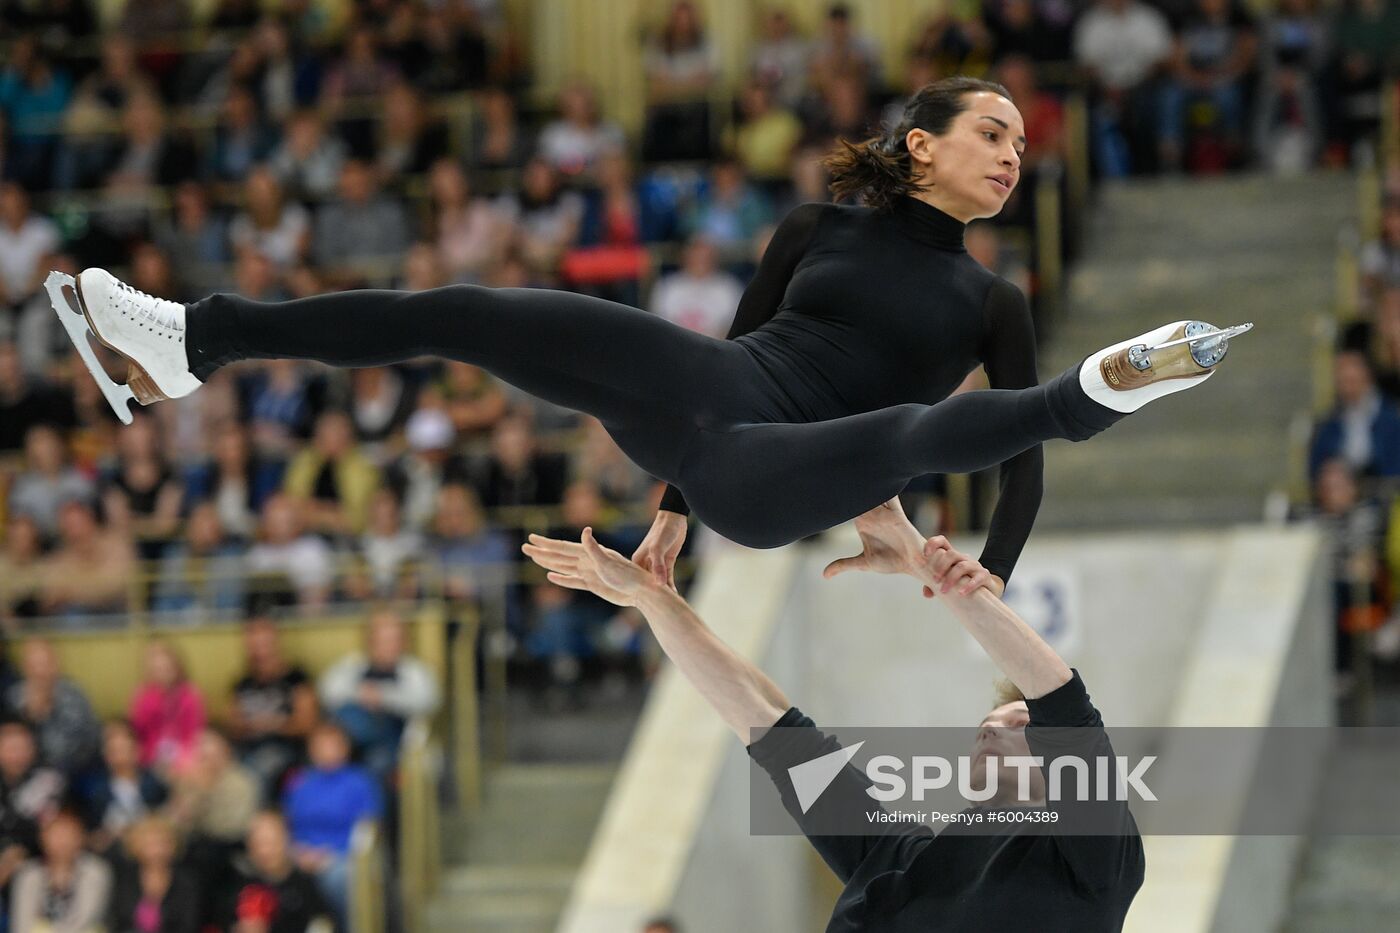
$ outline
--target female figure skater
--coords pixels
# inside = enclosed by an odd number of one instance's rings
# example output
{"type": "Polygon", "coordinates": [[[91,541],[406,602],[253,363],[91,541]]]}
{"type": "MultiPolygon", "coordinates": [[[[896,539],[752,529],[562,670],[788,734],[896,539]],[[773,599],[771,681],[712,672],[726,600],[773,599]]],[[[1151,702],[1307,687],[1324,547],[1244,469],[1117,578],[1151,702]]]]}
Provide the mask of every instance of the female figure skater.
{"type": "Polygon", "coordinates": [[[1099,352],[1044,385],[1037,385],[1032,327],[1025,299],[1015,287],[981,267],[962,248],[965,222],[997,214],[1016,184],[1024,142],[1022,117],[999,84],[952,77],[929,85],[911,99],[894,130],[833,155],[833,190],[839,197],[862,195],[868,207],[804,204],[782,221],[738,310],[729,341],[699,335],[633,308],[567,292],[455,285],[416,293],[367,289],[267,304],[221,293],[187,306],[140,293],[99,268],[85,270],[77,280],[78,302],[94,337],[129,361],[128,385],[142,405],[192,392],[219,367],[239,359],[302,358],[340,366],[378,366],[429,354],[470,362],[544,399],[595,415],[634,462],[672,487],[636,559],[666,581],[683,540],[687,505],[718,533],[749,547],[777,547],[853,518],[894,497],[914,476],[935,472],[967,472],[1005,463],[1001,494],[982,559],[981,584],[1000,594],[1031,528],[1042,492],[1040,443],[1053,438],[1085,440],[1148,401],[1207,379],[1239,328],[1224,330],[1199,322],[1177,322],[1099,352]],[[993,389],[946,397],[978,363],[985,364],[993,389]]]}

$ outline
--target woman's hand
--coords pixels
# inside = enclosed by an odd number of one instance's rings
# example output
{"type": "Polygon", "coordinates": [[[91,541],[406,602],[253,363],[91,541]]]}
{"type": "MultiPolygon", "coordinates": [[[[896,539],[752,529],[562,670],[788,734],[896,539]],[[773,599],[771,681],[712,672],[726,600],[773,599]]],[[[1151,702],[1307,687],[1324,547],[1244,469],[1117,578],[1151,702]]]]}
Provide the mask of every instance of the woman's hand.
{"type": "Polygon", "coordinates": [[[987,588],[994,596],[1001,597],[1005,588],[1004,581],[988,571],[975,559],[954,549],[944,536],[934,536],[925,542],[922,549],[921,577],[926,580],[923,593],[926,598],[932,598],[935,594],[934,587],[938,587],[937,593],[945,594],[956,588],[959,596],[970,596],[977,588],[987,588]]]}
{"type": "Polygon", "coordinates": [[[913,574],[923,562],[923,538],[905,515],[897,497],[857,517],[854,524],[864,546],[861,555],[834,560],[823,570],[823,577],[829,579],[845,571],[856,570],[889,574],[913,574]]]}
{"type": "Polygon", "coordinates": [[[529,535],[529,542],[522,546],[524,553],[546,570],[549,581],[564,588],[588,591],[618,606],[634,606],[648,588],[665,585],[656,580],[654,575],[617,552],[599,545],[589,528],[585,528],[579,543],[546,538],[535,534],[529,535]]]}
{"type": "Polygon", "coordinates": [[[686,515],[659,509],[650,530],[632,557],[632,562],[651,573],[660,585],[675,589],[674,566],[687,534],[688,524],[686,515]]]}

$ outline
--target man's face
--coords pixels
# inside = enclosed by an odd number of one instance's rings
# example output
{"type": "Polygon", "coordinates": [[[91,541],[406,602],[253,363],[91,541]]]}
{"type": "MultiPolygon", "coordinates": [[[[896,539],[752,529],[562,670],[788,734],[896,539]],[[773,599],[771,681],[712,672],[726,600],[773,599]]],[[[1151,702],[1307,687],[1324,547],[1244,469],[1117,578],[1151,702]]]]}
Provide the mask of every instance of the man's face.
{"type": "MultiPolygon", "coordinates": [[[[1031,750],[1024,734],[1029,721],[1029,710],[1024,700],[1002,705],[991,711],[979,725],[973,748],[970,786],[976,790],[987,786],[989,758],[997,758],[997,777],[998,799],[1008,799],[1016,794],[1018,771],[1005,763],[1007,758],[1030,756],[1031,750]]],[[[1043,775],[1039,769],[1031,769],[1030,796],[1034,799],[1043,799],[1045,791],[1043,775]]]]}
{"type": "Polygon", "coordinates": [[[33,736],[23,726],[11,725],[0,729],[0,770],[12,777],[23,775],[33,764],[36,752],[33,736]]]}

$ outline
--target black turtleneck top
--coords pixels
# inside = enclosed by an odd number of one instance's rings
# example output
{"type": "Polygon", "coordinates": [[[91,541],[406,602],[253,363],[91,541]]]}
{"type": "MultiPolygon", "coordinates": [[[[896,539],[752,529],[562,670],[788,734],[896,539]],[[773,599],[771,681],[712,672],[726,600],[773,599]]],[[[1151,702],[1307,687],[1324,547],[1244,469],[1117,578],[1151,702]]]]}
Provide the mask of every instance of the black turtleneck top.
{"type": "MultiPolygon", "coordinates": [[[[848,205],[804,204],[793,210],[778,227],[740,303],[728,337],[744,345],[782,390],[774,405],[781,421],[806,422],[832,419],[904,403],[933,404],[947,397],[978,364],[984,365],[992,388],[1024,388],[1037,384],[1034,332],[1025,296],[1015,287],[968,256],[963,243],[964,224],[923,201],[905,196],[887,213],[848,205]]],[[[1002,464],[999,498],[981,560],[985,569],[1007,580],[1030,532],[1042,495],[1043,450],[1037,446],[1002,464]]],[[[662,501],[662,509],[684,513],[688,510],[680,491],[671,486],[662,501]]]]}

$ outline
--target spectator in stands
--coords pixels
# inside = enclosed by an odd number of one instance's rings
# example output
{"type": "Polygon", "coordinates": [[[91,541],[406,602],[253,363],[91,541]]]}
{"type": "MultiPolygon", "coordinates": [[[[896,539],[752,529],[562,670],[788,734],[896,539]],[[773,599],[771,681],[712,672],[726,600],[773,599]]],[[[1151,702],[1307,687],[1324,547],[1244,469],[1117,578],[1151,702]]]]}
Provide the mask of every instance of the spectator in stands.
{"type": "Polygon", "coordinates": [[[401,20],[405,24],[395,31],[401,37],[393,49],[396,63],[415,87],[433,95],[455,92],[482,84],[488,72],[490,50],[479,11],[475,5],[457,3],[424,6],[401,4],[396,11],[402,19],[392,21],[396,26],[401,20]],[[410,13],[417,13],[412,22],[407,22],[410,13]]]}
{"type": "Polygon", "coordinates": [[[197,688],[189,679],[183,661],[172,644],[164,641],[152,641],[145,649],[143,663],[143,681],[133,696],[129,710],[129,719],[141,748],[141,763],[163,775],[181,771],[193,757],[206,720],[205,704],[197,688]]]}
{"type": "Polygon", "coordinates": [[[378,123],[374,162],[379,184],[387,186],[402,183],[403,177],[423,175],[439,159],[449,154],[449,138],[445,124],[428,116],[420,93],[409,84],[400,80],[391,87],[381,103],[382,116],[378,123]]]}
{"type": "Polygon", "coordinates": [[[342,658],[322,675],[318,689],[323,706],[346,731],[366,768],[381,778],[387,778],[396,766],[399,742],[410,718],[433,715],[440,703],[440,687],[433,672],[420,660],[407,653],[407,628],[402,618],[390,609],[379,609],[371,615],[366,626],[365,651],[342,658]]]}
{"type": "Polygon", "coordinates": [[[111,870],[102,859],[83,850],[84,834],[81,822],[76,815],[65,811],[56,814],[44,825],[40,834],[41,857],[24,865],[16,874],[11,891],[9,930],[13,933],[39,933],[65,931],[79,933],[102,928],[111,889],[111,870]]]}
{"type": "Polygon", "coordinates": [[[1032,294],[1032,284],[1029,270],[1019,258],[1009,254],[1003,243],[1000,228],[987,221],[974,221],[965,229],[965,247],[969,255],[989,270],[1009,280],[1026,294],[1032,294]]]}
{"type": "Polygon", "coordinates": [[[378,489],[371,499],[367,529],[357,543],[357,555],[362,563],[362,569],[351,588],[353,597],[360,599],[381,598],[412,598],[417,595],[418,577],[422,569],[420,564],[425,556],[425,547],[421,533],[404,526],[399,499],[391,488],[378,489]]]}
{"type": "Polygon", "coordinates": [[[1366,243],[1362,248],[1359,261],[1363,301],[1367,307],[1375,307],[1382,292],[1387,289],[1400,288],[1400,194],[1392,194],[1385,199],[1381,219],[1381,235],[1379,239],[1366,243]]]}
{"type": "Polygon", "coordinates": [[[27,723],[19,720],[0,721],[0,887],[8,885],[14,870],[24,859],[39,853],[38,828],[57,813],[67,790],[67,780],[61,772],[39,764],[36,738],[27,723]]]}
{"type": "MultiPolygon", "coordinates": [[[[443,376],[438,385],[453,431],[464,439],[484,438],[506,414],[508,409],[507,397],[500,384],[481,368],[457,361],[444,361],[443,376]]],[[[431,407],[420,401],[420,408],[431,407]]]]}
{"type": "Polygon", "coordinates": [[[235,84],[230,86],[220,108],[220,115],[214,131],[212,145],[206,153],[204,176],[209,181],[231,185],[241,182],[255,165],[267,159],[277,143],[276,135],[263,121],[252,92],[245,85],[235,84]]]}
{"type": "Polygon", "coordinates": [[[626,140],[621,128],[615,122],[602,119],[594,89],[584,82],[576,81],[564,87],[558,95],[559,117],[544,126],[538,142],[539,153],[556,170],[567,176],[592,174],[602,156],[625,149],[626,140]]]}
{"type": "Polygon", "coordinates": [[[632,306],[639,304],[640,280],[650,266],[650,257],[644,243],[667,238],[673,225],[670,205],[654,195],[648,184],[638,185],[633,177],[631,164],[625,151],[612,151],[601,156],[595,167],[596,189],[589,191],[577,243],[566,254],[561,271],[570,289],[632,306]]]}
{"type": "Polygon", "coordinates": [[[40,611],[46,615],[61,615],[76,622],[92,614],[122,611],[128,607],[131,579],[136,567],[136,555],[129,538],[99,525],[92,507],[83,500],[69,499],[59,507],[59,545],[45,561],[41,575],[44,582],[40,597],[40,611]]]}
{"type": "Polygon", "coordinates": [[[1314,483],[1314,497],[1319,524],[1324,529],[1332,578],[1334,608],[1335,661],[1338,671],[1351,671],[1353,667],[1351,632],[1370,625],[1369,613],[1379,618],[1382,568],[1381,547],[1385,517],[1378,502],[1362,498],[1355,472],[1342,459],[1328,459],[1319,466],[1314,483]]]}
{"type": "MultiPolygon", "coordinates": [[[[622,653],[633,654],[638,648],[637,627],[626,622],[616,607],[591,593],[566,589],[543,581],[535,587],[533,594],[535,617],[525,645],[530,656],[548,663],[550,675],[556,686],[569,687],[579,680],[585,660],[622,653]]],[[[614,519],[595,484],[587,480],[575,480],[566,490],[562,511],[563,523],[550,530],[549,537],[565,541],[580,535],[585,527],[594,528],[597,540],[605,546],[624,551],[637,549],[645,534],[645,529],[614,529],[614,519]]]]}
{"type": "Polygon", "coordinates": [[[656,482],[624,454],[598,419],[590,417],[583,419],[584,440],[575,458],[575,474],[577,478],[589,480],[597,486],[604,499],[611,504],[622,506],[639,504],[647,500],[654,490],[656,482]]]}
{"type": "Polygon", "coordinates": [[[81,783],[81,795],[87,825],[91,832],[89,839],[90,846],[99,853],[105,853],[139,820],[153,813],[167,801],[168,787],[149,769],[141,766],[139,743],[129,723],[124,720],[116,720],[106,724],[103,730],[102,768],[81,783]]]}
{"type": "MultiPolygon", "coordinates": [[[[173,301],[185,296],[185,288],[177,279],[169,258],[158,246],[151,242],[143,240],[139,240],[130,247],[131,267],[131,285],[150,294],[161,294],[175,296],[173,301]]],[[[157,411],[150,413],[156,415],[159,423],[160,416],[157,411]]]]}
{"type": "Polygon", "coordinates": [[[11,515],[24,515],[34,520],[44,537],[52,537],[57,533],[60,506],[69,501],[91,502],[94,498],[94,489],[90,481],[67,463],[63,440],[57,428],[47,424],[37,424],[26,431],[24,469],[15,478],[10,488],[8,510],[11,515]]]}
{"type": "Polygon", "coordinates": [[[802,123],[792,111],[774,106],[769,87],[757,80],[746,86],[741,93],[739,104],[740,118],[725,136],[725,148],[740,162],[747,173],[759,182],[771,186],[787,180],[793,153],[803,134],[802,123]]]}
{"type": "MultiPolygon", "coordinates": [[[[1027,143],[1021,164],[1021,174],[1023,179],[1038,172],[1045,163],[1063,167],[1067,155],[1064,131],[1064,109],[1056,97],[1038,87],[1034,65],[1031,59],[1023,55],[1008,55],[1001,58],[997,67],[997,79],[1010,93],[1024,120],[1027,143]]],[[[1029,3],[1029,0],[1013,0],[1018,3],[1029,3]]]]}
{"type": "Polygon", "coordinates": [[[1341,458],[1351,469],[1364,474],[1382,476],[1400,476],[1400,414],[1377,390],[1369,363],[1364,354],[1358,350],[1346,349],[1336,354],[1334,361],[1334,382],[1335,404],[1332,412],[1318,424],[1313,440],[1309,461],[1310,475],[1315,480],[1322,464],[1332,458],[1341,458]]]}
{"type": "Polygon", "coordinates": [[[167,820],[157,816],[146,816],[133,824],[125,834],[125,860],[117,861],[105,926],[107,933],[199,933],[202,903],[199,881],[190,868],[177,862],[179,840],[174,826],[167,820]]]}
{"type": "Polygon", "coordinates": [[[717,337],[724,337],[732,322],[744,289],[735,278],[719,269],[717,248],[705,236],[696,236],[686,244],[681,270],[659,278],[651,297],[650,310],[662,318],[695,331],[717,337]]]}
{"type": "Polygon", "coordinates": [[[703,237],[719,249],[746,254],[750,241],[760,229],[772,221],[772,210],[767,198],[747,181],[742,164],[735,160],[724,159],[714,164],[710,171],[708,183],[683,216],[683,230],[688,237],[703,237]]]}
{"type": "Polygon", "coordinates": [[[150,414],[138,414],[127,428],[118,434],[118,459],[115,471],[104,480],[101,496],[103,511],[112,530],[136,539],[143,559],[156,559],[177,531],[185,489],[175,472],[165,461],[159,440],[157,422],[150,414]]]}
{"type": "MultiPolygon", "coordinates": [[[[0,74],[0,111],[4,111],[9,133],[6,160],[7,176],[18,184],[32,190],[47,190],[52,180],[52,168],[61,150],[61,138],[55,131],[70,100],[71,82],[66,72],[56,67],[34,33],[19,35],[7,52],[6,68],[0,74]]],[[[0,223],[9,224],[8,212],[0,201],[0,223]]]]}
{"type": "Polygon", "coordinates": [[[1366,326],[1368,348],[1378,387],[1387,400],[1395,403],[1400,397],[1400,284],[1383,290],[1376,308],[1374,326],[1366,326]]]}
{"type": "Polygon", "coordinates": [[[179,831],[198,846],[227,853],[241,842],[260,802],[260,789],[257,776],[235,760],[229,742],[219,733],[211,729],[202,729],[196,736],[195,752],[184,768],[173,776],[171,799],[166,809],[166,815],[179,831]]]}
{"type": "Polygon", "coordinates": [[[423,532],[433,519],[439,490],[449,478],[460,482],[468,470],[463,460],[451,451],[455,441],[452,421],[441,403],[440,390],[430,386],[420,392],[420,399],[428,400],[410,417],[404,434],[408,449],[385,470],[385,484],[399,502],[402,526],[410,532],[423,532]]]}
{"type": "Polygon", "coordinates": [[[1154,163],[1156,158],[1152,116],[1155,110],[1155,76],[1173,53],[1173,38],[1167,19],[1158,9],[1140,0],[1099,0],[1080,17],[1073,30],[1074,60],[1090,73],[1093,94],[1091,124],[1093,154],[1100,172],[1107,177],[1120,177],[1154,163]]]}
{"type": "Polygon", "coordinates": [[[772,6],[764,12],[761,36],[755,43],[750,56],[751,73],[757,83],[768,89],[773,99],[783,108],[791,110],[799,106],[806,91],[810,51],[809,45],[798,33],[787,10],[780,6],[772,6]]]}
{"type": "Polygon", "coordinates": [[[0,181],[0,298],[6,306],[16,307],[41,287],[47,272],[45,260],[60,247],[59,230],[52,220],[33,211],[28,193],[17,181],[0,181]]]}
{"type": "Polygon", "coordinates": [[[1334,98],[1330,107],[1334,122],[1332,136],[1353,159],[1357,144],[1375,135],[1382,111],[1382,87],[1387,69],[1395,64],[1396,50],[1400,48],[1400,6],[1385,0],[1352,0],[1337,9],[1332,27],[1332,39],[1335,44],[1332,89],[1334,98]]]}
{"type": "Polygon", "coordinates": [[[243,548],[226,534],[214,502],[206,500],[195,505],[187,516],[183,537],[165,548],[160,564],[153,601],[153,610],[165,613],[183,613],[182,619],[196,621],[211,614],[226,616],[238,612],[246,603],[243,548]]]}
{"type": "Polygon", "coordinates": [[[833,148],[840,139],[864,140],[874,132],[867,89],[855,76],[844,75],[831,78],[822,85],[822,95],[809,112],[806,125],[808,142],[825,150],[833,148]]]}
{"type": "Polygon", "coordinates": [[[479,100],[478,112],[474,119],[469,165],[476,169],[491,171],[511,170],[523,167],[533,151],[533,141],[519,121],[514,100],[506,89],[497,87],[485,90],[479,100]]]}
{"type": "Polygon", "coordinates": [[[312,531],[334,539],[358,533],[364,528],[370,497],[380,480],[378,469],[355,445],[351,418],[343,411],[329,411],[318,418],[311,445],[297,454],[288,465],[284,486],[285,492],[306,508],[306,526],[312,531]]]}
{"type": "Polygon", "coordinates": [[[282,140],[266,164],[293,198],[317,201],[327,199],[335,193],[348,152],[344,142],[337,136],[327,133],[321,113],[313,109],[303,109],[292,114],[286,122],[282,140]]]}
{"type": "Polygon", "coordinates": [[[441,486],[432,523],[431,552],[441,568],[446,597],[455,600],[483,599],[493,601],[498,608],[512,598],[504,594],[514,556],[511,544],[505,534],[487,523],[478,498],[471,488],[463,484],[451,483],[441,486]]]}
{"type": "Polygon", "coordinates": [[[277,627],[269,617],[258,616],[249,620],[244,628],[245,672],[232,688],[228,713],[229,729],[241,762],[260,778],[264,791],[273,792],[287,771],[304,757],[306,740],[318,717],[317,699],[310,678],[302,667],[289,661],[281,648],[277,627]]]}
{"type": "Polygon", "coordinates": [[[491,434],[490,454],[477,482],[481,503],[487,508],[519,506],[557,505],[561,500],[567,471],[567,461],[562,456],[541,451],[529,421],[518,413],[501,418],[491,434]]]}
{"type": "Polygon", "coordinates": [[[18,619],[35,617],[40,613],[39,602],[43,583],[41,574],[44,566],[40,531],[32,517],[25,515],[13,516],[6,524],[4,549],[0,553],[0,630],[10,630],[18,619]]]}
{"type": "Polygon", "coordinates": [[[311,230],[310,213],[300,204],[286,198],[273,169],[267,166],[257,166],[250,171],[244,183],[244,210],[235,216],[229,228],[230,241],[237,255],[253,250],[283,269],[299,263],[307,253],[311,230]]]}
{"type": "Polygon", "coordinates": [[[643,149],[646,161],[659,161],[709,158],[711,125],[706,95],[719,70],[716,51],[706,36],[696,5],[690,0],[674,0],[659,33],[648,44],[642,56],[647,96],[643,149]]]}
{"type": "Polygon", "coordinates": [[[474,196],[467,174],[457,160],[447,157],[434,162],[429,174],[429,218],[427,236],[435,248],[443,269],[451,280],[457,282],[477,281],[486,268],[498,261],[512,235],[509,218],[489,199],[474,196]]]}
{"type": "Polygon", "coordinates": [[[500,203],[519,228],[518,243],[521,255],[532,272],[553,273],[565,250],[577,240],[585,206],[582,198],[577,192],[564,189],[558,174],[547,161],[537,157],[528,162],[523,170],[521,190],[505,194],[500,203]]]}
{"type": "MultiPolygon", "coordinates": [[[[170,187],[193,176],[196,163],[194,150],[182,140],[168,131],[165,111],[158,96],[152,92],[142,92],[129,98],[121,114],[122,133],[120,142],[101,165],[100,181],[106,198],[137,197],[148,198],[159,188],[170,187]]],[[[150,208],[143,202],[136,209],[142,221],[150,208]]]]}
{"type": "Polygon", "coordinates": [[[1312,168],[1322,147],[1324,132],[1323,117],[1307,75],[1300,67],[1284,66],[1267,71],[1261,81],[1261,92],[1255,106],[1255,117],[1252,135],[1254,152],[1263,166],[1278,174],[1298,174],[1312,168]]]}
{"type": "Polygon", "coordinates": [[[852,79],[863,93],[880,87],[882,82],[879,47],[872,38],[857,31],[852,21],[852,9],[847,3],[834,3],[828,8],[823,27],[823,37],[814,45],[810,62],[810,76],[813,89],[823,95],[833,82],[843,79],[852,79]]]}
{"type": "Polygon", "coordinates": [[[227,230],[222,218],[211,208],[207,191],[199,181],[185,181],[176,186],[172,199],[173,209],[169,217],[157,217],[155,221],[155,242],[170,258],[179,278],[193,294],[206,294],[221,284],[217,268],[228,261],[230,255],[227,243],[227,230]]]}
{"type": "MultiPolygon", "coordinates": [[[[71,404],[56,387],[50,387],[38,378],[27,373],[24,359],[16,343],[8,340],[0,340],[0,452],[9,453],[24,449],[27,432],[36,425],[61,423],[71,404]]],[[[45,296],[44,301],[48,315],[52,318],[53,312],[45,296]]]]}
{"type": "Polygon", "coordinates": [[[1243,136],[1245,82],[1255,67],[1258,42],[1253,20],[1236,0],[1197,0],[1186,16],[1176,37],[1168,79],[1162,88],[1159,140],[1162,164],[1170,172],[1184,165],[1186,109],[1202,103],[1213,108],[1213,121],[1226,151],[1217,156],[1198,155],[1200,163],[1223,168],[1238,152],[1243,136]]]}
{"type": "Polygon", "coordinates": [[[315,928],[314,923],[331,917],[333,912],[314,876],[300,869],[293,860],[288,826],[282,815],[276,811],[266,810],[258,813],[251,822],[246,839],[246,858],[236,859],[231,880],[217,891],[212,911],[218,929],[232,933],[259,929],[268,933],[307,933],[315,928]]]}
{"type": "MultiPolygon", "coordinates": [[[[994,0],[983,5],[980,26],[988,35],[995,59],[999,65],[1006,56],[1020,56],[1036,63],[1055,63],[1069,60],[1069,22],[1072,12],[1067,4],[1032,0],[994,0]]],[[[1019,109],[1022,101],[1015,99],[1019,109]]]]}
{"type": "Polygon", "coordinates": [[[321,107],[338,123],[341,134],[346,138],[355,154],[361,158],[373,151],[374,120],[367,116],[394,84],[400,80],[398,68],[381,52],[375,29],[367,22],[354,27],[345,41],[342,54],[327,72],[321,88],[321,107]]]}
{"type": "Polygon", "coordinates": [[[258,540],[250,549],[246,557],[248,570],[262,580],[250,580],[250,585],[270,595],[288,594],[295,603],[311,608],[323,606],[329,599],[334,578],[332,550],[321,537],[306,532],[300,502],[282,493],[269,498],[264,505],[258,540]]]}
{"type": "Polygon", "coordinates": [[[284,123],[298,106],[312,103],[318,74],[316,62],[295,48],[287,22],[275,15],[264,15],[256,23],[250,40],[257,53],[260,72],[255,84],[260,102],[270,117],[284,123]]]}
{"type": "Polygon", "coordinates": [[[975,18],[960,16],[954,8],[945,7],[926,18],[923,29],[909,48],[910,59],[928,61],[938,76],[958,74],[979,74],[990,68],[993,54],[992,39],[983,23],[975,18]]]}
{"type": "Polygon", "coordinates": [[[348,909],[349,853],[351,834],[360,820],[379,820],[385,814],[380,788],[367,770],[350,763],[350,741],[344,730],[333,721],[323,721],[313,730],[309,743],[311,766],[295,778],[283,798],[283,807],[293,844],[294,859],[299,868],[315,876],[324,896],[343,923],[348,909]]]}
{"type": "Polygon", "coordinates": [[[256,530],[257,517],[265,501],[281,487],[282,467],[274,461],[263,459],[252,453],[247,429],[238,420],[221,423],[215,432],[212,458],[192,471],[186,483],[187,495],[195,503],[207,501],[212,504],[221,527],[235,539],[250,540],[256,530]]]}
{"type": "Polygon", "coordinates": [[[310,435],[318,399],[318,381],[311,376],[307,364],[296,360],[272,360],[257,364],[245,378],[241,389],[249,426],[251,445],[257,455],[271,461],[278,460],[293,453],[300,440],[310,435]]]}
{"type": "Polygon", "coordinates": [[[350,374],[351,396],[349,402],[349,413],[353,424],[356,441],[363,446],[366,454],[379,459],[386,442],[400,434],[414,408],[414,395],[407,383],[402,371],[396,367],[365,367],[352,370],[350,374]]]}
{"type": "Polygon", "coordinates": [[[410,243],[407,221],[401,205],[395,200],[379,192],[371,165],[359,159],[350,159],[343,166],[338,187],[338,198],[323,205],[317,211],[313,252],[318,264],[329,269],[348,269],[364,263],[383,262],[403,251],[410,243]]]}
{"type": "Polygon", "coordinates": [[[93,761],[99,750],[101,726],[86,696],[78,686],[63,675],[58,655],[52,643],[42,638],[31,638],[25,642],[21,654],[22,679],[10,686],[5,695],[6,705],[12,714],[28,723],[36,736],[41,762],[68,775],[80,774],[93,761]]]}

